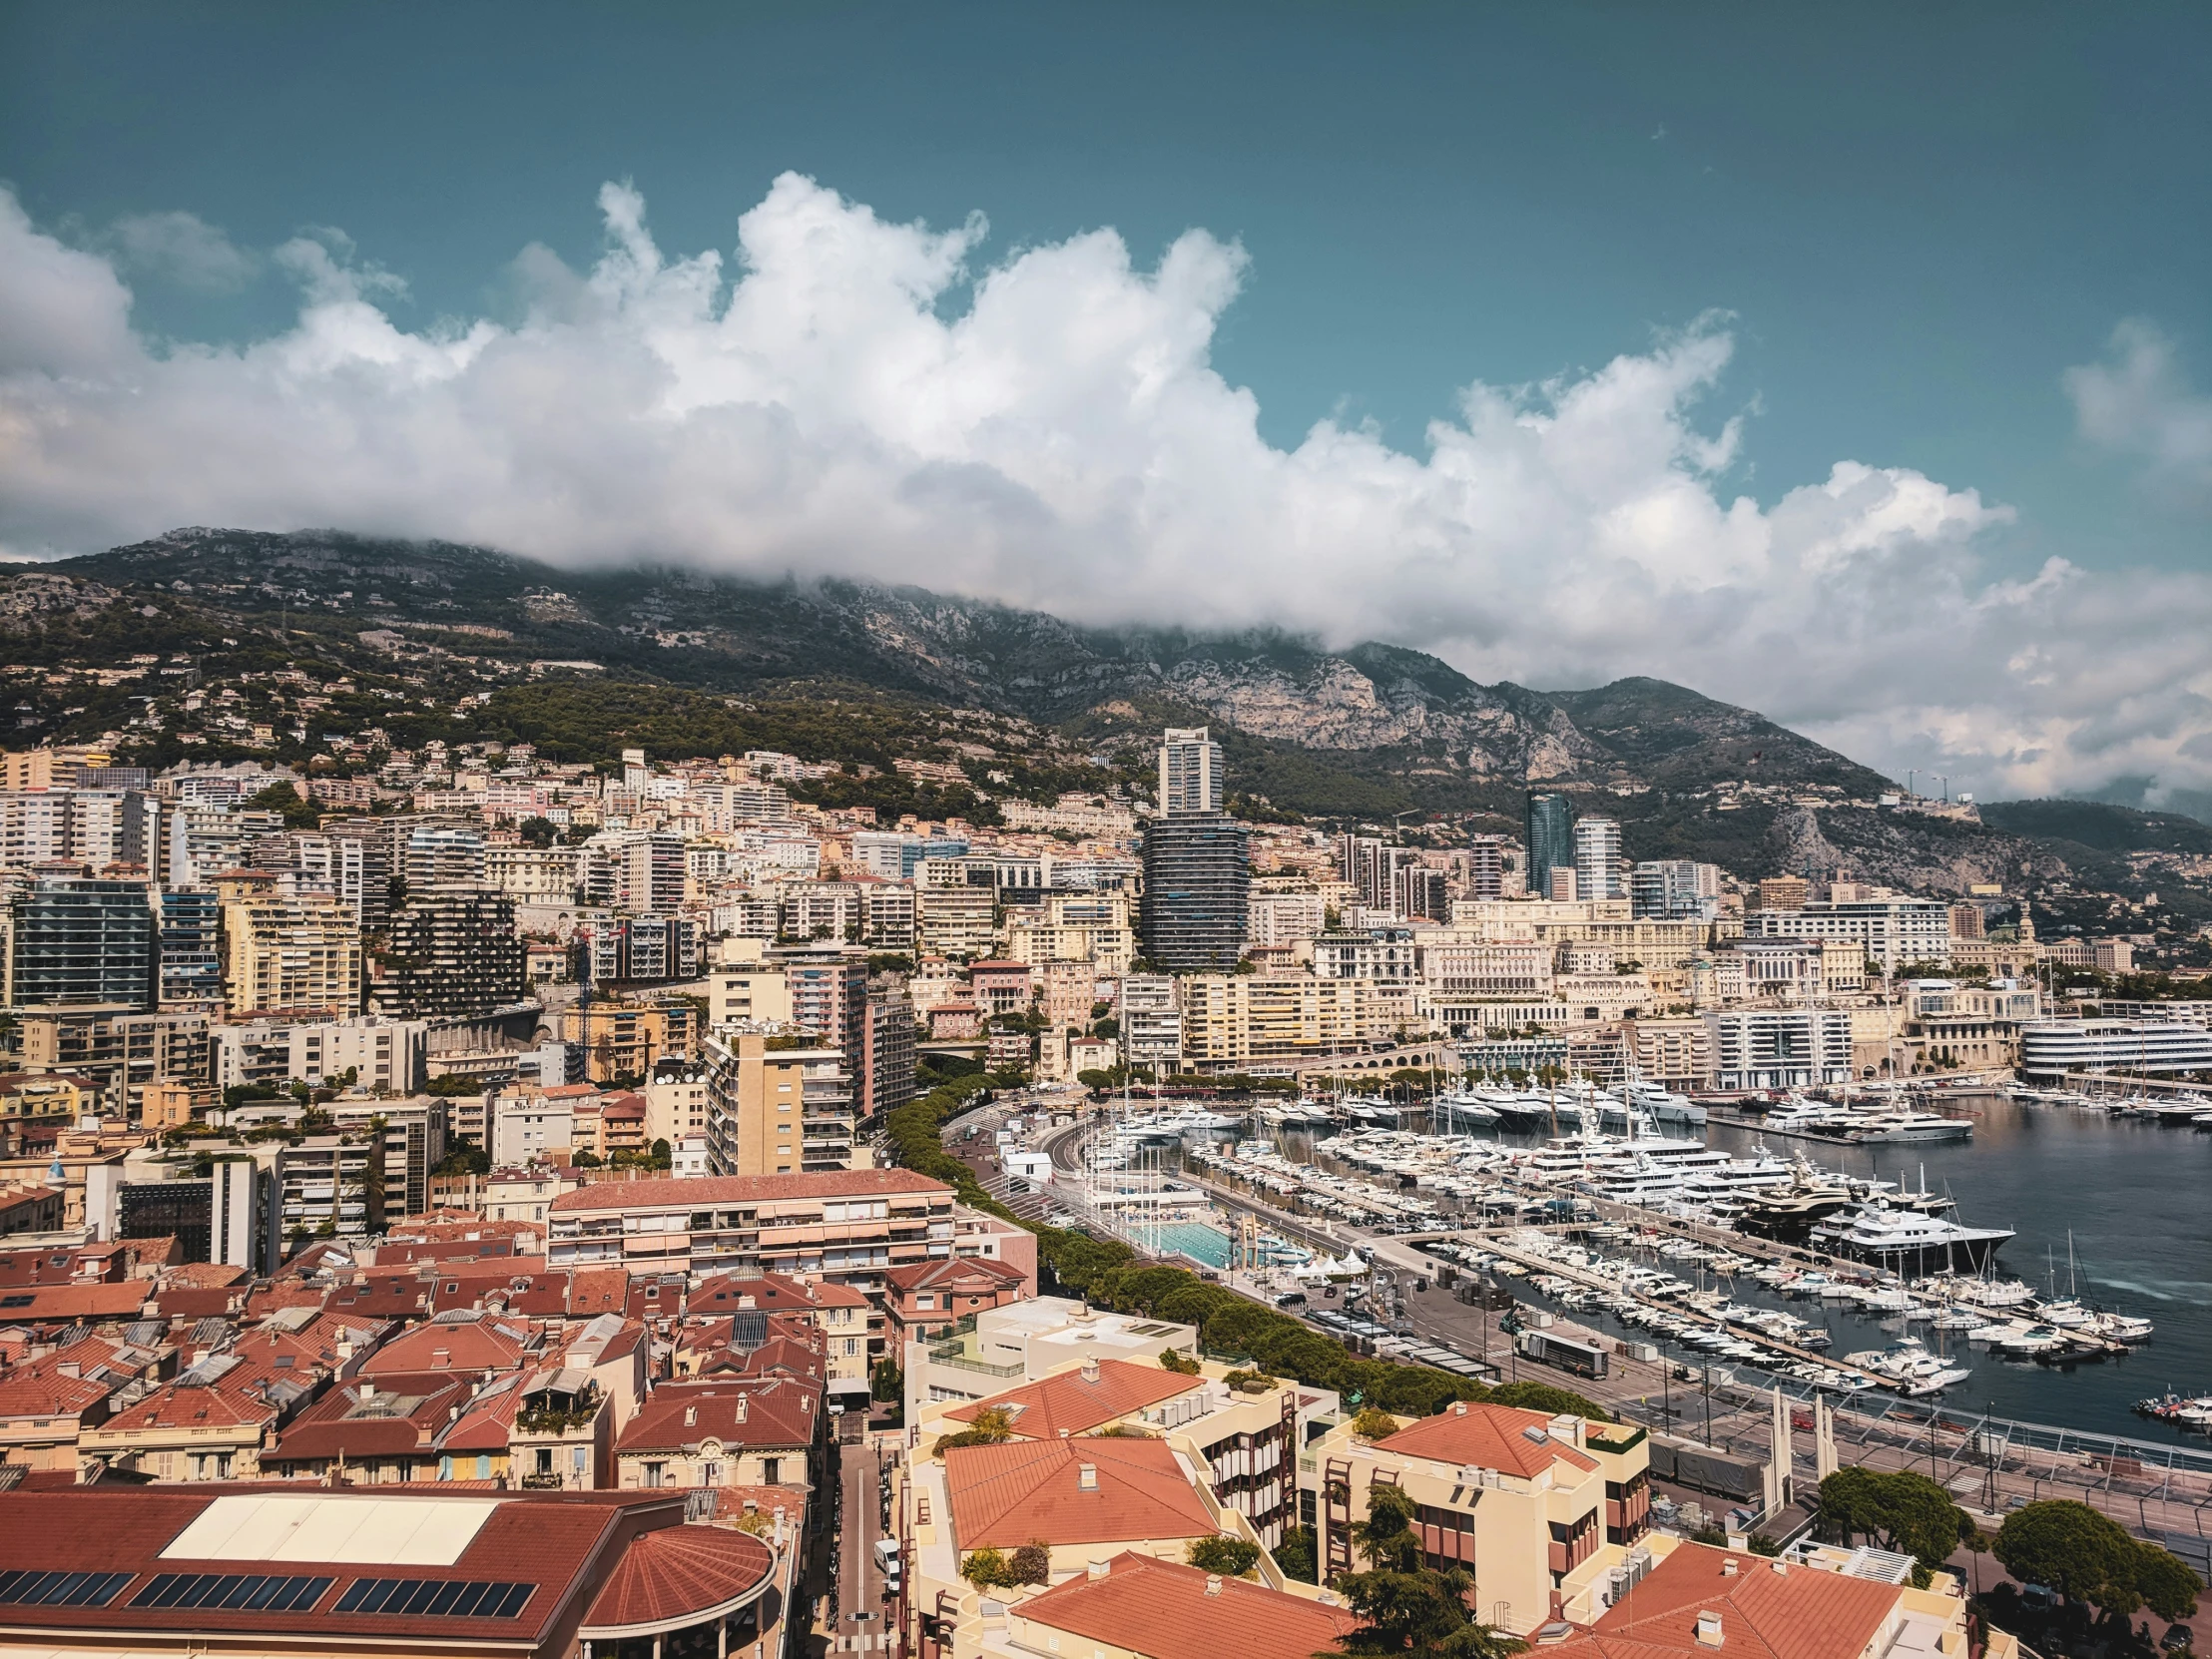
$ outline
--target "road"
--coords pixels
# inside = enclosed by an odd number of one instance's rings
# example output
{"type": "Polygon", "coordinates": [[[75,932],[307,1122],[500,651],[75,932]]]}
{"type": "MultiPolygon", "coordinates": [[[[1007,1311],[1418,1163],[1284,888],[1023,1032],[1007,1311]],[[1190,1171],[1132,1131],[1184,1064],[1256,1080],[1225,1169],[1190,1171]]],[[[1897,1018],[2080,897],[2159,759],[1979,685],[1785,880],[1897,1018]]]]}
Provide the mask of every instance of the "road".
{"type": "Polygon", "coordinates": [[[830,1650],[836,1653],[866,1653],[889,1647],[884,1621],[883,1576],[875,1559],[874,1544],[880,1536],[880,1457],[875,1448],[864,1443],[845,1443],[840,1449],[840,1496],[841,1518],[836,1629],[830,1650]]]}

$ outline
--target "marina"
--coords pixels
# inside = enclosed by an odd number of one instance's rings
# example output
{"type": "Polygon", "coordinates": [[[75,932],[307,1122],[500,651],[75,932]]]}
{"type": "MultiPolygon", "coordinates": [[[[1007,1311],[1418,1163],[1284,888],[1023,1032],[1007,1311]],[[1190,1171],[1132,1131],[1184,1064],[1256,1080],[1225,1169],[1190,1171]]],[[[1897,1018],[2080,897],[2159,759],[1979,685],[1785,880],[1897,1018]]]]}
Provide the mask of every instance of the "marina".
{"type": "MultiPolygon", "coordinates": [[[[1702,1374],[1717,1363],[1841,1396],[1930,1397],[2008,1416],[2191,1442],[2212,1431],[2212,1250],[2198,1182],[2174,1181],[2174,1157],[2212,1163],[2212,1142],[2153,1117],[2055,1107],[1994,1093],[1944,1098],[1937,1121],[1966,1127],[1897,1139],[1742,1122],[1722,1111],[1663,1125],[1645,1103],[1560,1090],[1580,1125],[1552,1135],[1553,1101],[1472,1089],[1411,1112],[1270,1105],[1246,1117],[1175,1104],[1163,1124],[1135,1109],[1091,1139],[1111,1168],[1089,1177],[1139,1247],[1217,1270],[1232,1259],[1234,1225],[1203,1189],[1248,1195],[1303,1231],[1346,1244],[1337,1261],[1278,1239],[1269,1282],[1295,1288],[1352,1259],[1362,1238],[1392,1239],[1505,1287],[1532,1311],[1573,1320],[1608,1342],[1654,1348],[1702,1374]]],[[[1916,1130],[1916,1109],[1878,1100],[1845,1133],[1876,1123],[1916,1130]]]]}

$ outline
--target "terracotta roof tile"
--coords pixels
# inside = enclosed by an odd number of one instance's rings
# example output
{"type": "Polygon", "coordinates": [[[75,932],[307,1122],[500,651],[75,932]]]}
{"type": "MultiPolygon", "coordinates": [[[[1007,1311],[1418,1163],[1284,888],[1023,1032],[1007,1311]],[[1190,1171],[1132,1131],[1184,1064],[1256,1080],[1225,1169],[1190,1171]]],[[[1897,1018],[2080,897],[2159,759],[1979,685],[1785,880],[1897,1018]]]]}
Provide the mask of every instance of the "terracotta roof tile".
{"type": "Polygon", "coordinates": [[[1586,1471],[1599,1467],[1596,1460],[1570,1443],[1549,1434],[1547,1413],[1499,1405],[1460,1401],[1434,1415],[1413,1422],[1377,1443],[1384,1450],[1451,1464],[1491,1469],[1531,1479],[1559,1460],[1586,1471]]]}
{"type": "Polygon", "coordinates": [[[1588,1635],[1546,1651],[1566,1659],[1682,1659],[1686,1655],[1709,1656],[1716,1650],[1698,1643],[1697,1626],[1701,1611],[1720,1615],[1725,1655],[1742,1659],[1858,1659],[1899,1603],[1902,1592],[1893,1585],[1798,1565],[1782,1572],[1768,1559],[1687,1542],[1677,1548],[1602,1618],[1588,1635]]]}
{"type": "Polygon", "coordinates": [[[1192,1478],[1166,1442],[1148,1437],[1087,1437],[950,1448],[943,1457],[954,1535],[961,1551],[990,1546],[1009,1548],[1037,1539],[1060,1545],[1179,1539],[1213,1534],[1216,1529],[1192,1478]],[[1095,1469],[1095,1488],[1083,1489],[1082,1466],[1095,1469]]]}
{"type": "Polygon", "coordinates": [[[1335,1647],[1340,1637],[1360,1626],[1352,1612],[1239,1579],[1220,1579],[1210,1594],[1205,1571],[1132,1551],[1112,1557],[1104,1577],[1077,1576],[1013,1608],[1014,1616],[1154,1659],[1306,1659],[1335,1647]]]}
{"type": "Polygon", "coordinates": [[[1048,1439],[1086,1433],[1156,1403],[1203,1386],[1203,1380],[1165,1371],[1159,1367],[1108,1359],[1098,1363],[1095,1382],[1080,1369],[1064,1372],[946,1412],[948,1418],[969,1423],[984,1409],[999,1408],[1010,1412],[1014,1434],[1024,1439],[1048,1439]]]}
{"type": "Polygon", "coordinates": [[[685,1525],[660,1528],[633,1541],[593,1602],[584,1622],[589,1629],[604,1630],[666,1623],[681,1618],[692,1622],[755,1595],[774,1573],[774,1558],[768,1546],[745,1532],[717,1526],[685,1525]]]}
{"type": "Polygon", "coordinates": [[[612,1209],[638,1209],[905,1193],[951,1193],[952,1189],[940,1182],[904,1170],[876,1169],[764,1176],[647,1179],[638,1181],[595,1183],[556,1198],[550,1207],[553,1214],[612,1209]]]}
{"type": "Polygon", "coordinates": [[[617,1449],[623,1455],[682,1450],[711,1437],[729,1445],[756,1447],[811,1446],[820,1431],[822,1412],[819,1383],[781,1376],[765,1379],[733,1379],[663,1383],[624,1427],[617,1449]]]}

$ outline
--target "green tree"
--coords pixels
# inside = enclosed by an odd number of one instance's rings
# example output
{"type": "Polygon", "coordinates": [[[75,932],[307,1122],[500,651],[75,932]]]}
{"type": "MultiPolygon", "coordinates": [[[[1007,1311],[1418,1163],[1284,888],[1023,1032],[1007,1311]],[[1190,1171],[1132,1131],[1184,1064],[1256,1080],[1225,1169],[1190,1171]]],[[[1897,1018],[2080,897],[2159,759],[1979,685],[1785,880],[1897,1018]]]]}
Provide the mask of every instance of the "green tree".
{"type": "Polygon", "coordinates": [[[1591,1399],[1570,1390],[1546,1383],[1533,1382],[1519,1382],[1504,1384],[1491,1391],[1489,1398],[1494,1403],[1544,1412],[1548,1415],[1570,1414],[1601,1422],[1612,1420],[1611,1413],[1591,1399]]]}
{"type": "Polygon", "coordinates": [[[1172,1348],[1162,1350],[1158,1360],[1162,1369],[1174,1374],[1186,1376],[1198,1376],[1201,1370],[1200,1363],[1194,1358],[1185,1357],[1172,1348]]]}
{"type": "Polygon", "coordinates": [[[1943,1486],[1927,1476],[1906,1470],[1888,1471],[1856,1466],[1839,1470],[1820,1483],[1819,1513],[1822,1526],[1842,1533],[1846,1542],[1859,1533],[1867,1535],[1880,1547],[1916,1557],[1916,1582],[1925,1587],[1929,1574],[1942,1566],[1973,1530],[1972,1523],[1943,1486]]]}
{"type": "Polygon", "coordinates": [[[1282,1540],[1273,1553],[1285,1576],[1307,1583],[1318,1583],[1318,1554],[1317,1541],[1313,1528],[1294,1526],[1286,1529],[1282,1540]]]}
{"type": "Polygon", "coordinates": [[[2070,1600],[2084,1601],[2111,1615],[2126,1616],[2144,1605],[2169,1620],[2190,1616],[2197,1603],[2197,1580],[2187,1565],[2160,1547],[2137,1540],[2113,1520],[2087,1505],[2068,1498],[2032,1502],[2009,1514],[1998,1531],[1993,1548],[1997,1558],[2015,1579],[2043,1584],[2070,1600]]]}
{"type": "Polygon", "coordinates": [[[1223,1577],[1246,1577],[1254,1574],[1262,1551],[1256,1543],[1224,1534],[1216,1534],[1193,1539],[1187,1547],[1186,1560],[1190,1565],[1223,1577]]]}
{"type": "Polygon", "coordinates": [[[940,1457],[949,1449],[964,1446],[1002,1443],[1010,1438],[1012,1433],[1012,1417],[1004,1408],[988,1407],[977,1412],[967,1428],[941,1435],[933,1445],[932,1454],[940,1457]]]}
{"type": "Polygon", "coordinates": [[[894,1360],[885,1358],[876,1365],[871,1376],[870,1398],[879,1403],[899,1403],[903,1394],[903,1373],[894,1360]]]}
{"type": "Polygon", "coordinates": [[[1418,1534],[1412,1531],[1413,1501],[1400,1487],[1381,1483],[1370,1487],[1369,1515],[1353,1527],[1353,1542],[1372,1566],[1367,1570],[1340,1575],[1333,1585],[1365,1623],[1339,1639],[1339,1647],[1348,1654],[1436,1659],[1495,1659],[1521,1651],[1524,1644],[1474,1620],[1466,1605],[1473,1577],[1461,1568],[1437,1569],[1426,1566],[1418,1534]]]}
{"type": "Polygon", "coordinates": [[[1355,1434],[1363,1438],[1374,1440],[1384,1438],[1395,1432],[1400,1425],[1395,1417],[1385,1410],[1371,1405],[1362,1408],[1352,1419],[1351,1425],[1355,1434]]]}
{"type": "Polygon", "coordinates": [[[1015,1582],[1010,1576],[1010,1564],[1003,1553],[994,1546],[972,1551],[963,1561],[959,1570],[962,1577],[979,1588],[1007,1586],[1015,1582]]]}

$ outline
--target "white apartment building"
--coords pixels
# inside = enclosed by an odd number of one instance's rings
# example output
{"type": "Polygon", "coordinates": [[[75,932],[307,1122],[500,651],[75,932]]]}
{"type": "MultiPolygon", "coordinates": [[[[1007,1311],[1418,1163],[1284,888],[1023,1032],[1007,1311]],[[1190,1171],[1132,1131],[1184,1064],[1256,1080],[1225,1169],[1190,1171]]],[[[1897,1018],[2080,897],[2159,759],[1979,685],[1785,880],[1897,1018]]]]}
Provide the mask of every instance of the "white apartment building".
{"type": "Polygon", "coordinates": [[[309,1022],[258,1021],[211,1028],[217,1091],[275,1075],[319,1086],[353,1071],[358,1087],[411,1094],[424,1086],[428,1022],[367,1015],[347,1019],[309,1022]]]}
{"type": "Polygon", "coordinates": [[[1710,1032],[1715,1086],[1722,1090],[1756,1090],[1815,1087],[1848,1082],[1852,1073],[1852,1020],[1849,1012],[1805,1007],[1785,1008],[1744,1007],[1704,1014],[1710,1032]]]}
{"type": "Polygon", "coordinates": [[[566,1088],[548,1091],[527,1088],[499,1094],[492,1104],[489,1154],[494,1167],[523,1166],[574,1146],[575,1130],[574,1104],[578,1098],[596,1100],[596,1091],[581,1087],[572,1094],[566,1088]]]}
{"type": "Polygon", "coordinates": [[[1326,924],[1326,902],[1319,893],[1255,893],[1248,900],[1247,940],[1250,945],[1265,947],[1283,947],[1314,939],[1323,932],[1326,924]]]}
{"type": "Polygon", "coordinates": [[[1411,984],[1420,974],[1413,931],[1400,927],[1380,927],[1367,930],[1328,932],[1315,937],[1313,945],[1313,971],[1317,977],[1335,979],[1365,979],[1381,984],[1411,984]]]}
{"type": "Polygon", "coordinates": [[[1620,825],[1613,819],[1593,816],[1576,820],[1573,829],[1577,898],[1581,899],[1620,900],[1628,897],[1626,873],[1622,857],[1620,825]]]}
{"type": "Polygon", "coordinates": [[[1119,1014],[1121,1053],[1131,1065],[1149,1066],[1160,1072],[1172,1072],[1180,1065],[1183,1043],[1183,1018],[1174,977],[1161,975],[1130,975],[1120,981],[1119,1014]]]}
{"type": "Polygon", "coordinates": [[[1857,942],[1868,958],[1890,973],[1911,962],[1947,962],[1950,942],[1950,906],[1942,899],[1888,896],[1811,901],[1801,910],[1758,909],[1746,915],[1746,938],[1801,937],[1857,942]]]}
{"type": "Polygon", "coordinates": [[[1224,773],[1221,746],[1210,739],[1209,729],[1166,729],[1159,755],[1159,810],[1165,817],[1220,813],[1224,805],[1224,773]]]}

